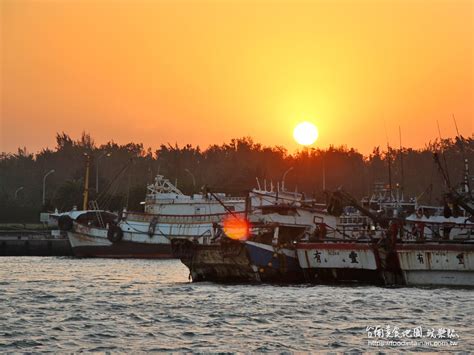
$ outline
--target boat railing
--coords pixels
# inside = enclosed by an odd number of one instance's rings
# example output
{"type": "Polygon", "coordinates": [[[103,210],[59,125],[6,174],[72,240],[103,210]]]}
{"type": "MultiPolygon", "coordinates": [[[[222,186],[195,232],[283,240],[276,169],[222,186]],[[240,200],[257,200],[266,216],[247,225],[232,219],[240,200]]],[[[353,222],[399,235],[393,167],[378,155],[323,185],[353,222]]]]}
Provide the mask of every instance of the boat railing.
{"type": "MultiPolygon", "coordinates": [[[[199,200],[190,196],[186,198],[164,198],[157,195],[147,194],[145,202],[147,204],[153,203],[166,204],[177,204],[194,203],[199,200]]],[[[219,196],[219,199],[222,201],[240,203],[244,203],[244,198],[240,197],[226,196],[219,196]]],[[[211,197],[207,198],[202,198],[198,203],[210,203],[208,202],[216,203],[220,202],[211,197]]]]}
{"type": "Polygon", "coordinates": [[[447,245],[452,245],[463,244],[472,245],[474,248],[474,237],[469,237],[471,238],[457,239],[452,240],[436,239],[412,240],[399,240],[398,243],[414,245],[424,244],[447,245]]]}
{"type": "Polygon", "coordinates": [[[409,227],[405,226],[400,230],[399,237],[402,241],[418,242],[425,241],[436,241],[445,242],[449,241],[474,240],[474,224],[470,223],[468,224],[446,223],[436,223],[419,222],[415,223],[411,223],[409,227]],[[454,234],[457,230],[458,234],[454,234]],[[462,230],[462,234],[458,232],[462,230]]]}
{"type": "Polygon", "coordinates": [[[353,244],[354,243],[365,244],[369,244],[375,242],[373,241],[375,240],[366,238],[352,239],[331,238],[324,238],[326,239],[318,240],[302,240],[297,243],[328,243],[326,242],[333,243],[341,243],[341,244],[345,243],[349,243],[353,244]]]}
{"type": "Polygon", "coordinates": [[[316,223],[317,227],[314,233],[314,238],[321,240],[333,240],[344,241],[369,240],[377,239],[382,236],[382,230],[367,228],[367,226],[357,225],[337,225],[335,228],[323,222],[321,223],[316,223]]]}
{"type": "MultiPolygon", "coordinates": [[[[150,214],[138,212],[134,212],[132,213],[127,213],[126,219],[141,222],[151,222],[155,218],[158,223],[181,224],[188,224],[211,223],[217,223],[222,221],[229,213],[202,214],[184,215],[168,215],[150,214]]],[[[234,212],[235,215],[240,216],[244,219],[245,212],[234,212]]]]}

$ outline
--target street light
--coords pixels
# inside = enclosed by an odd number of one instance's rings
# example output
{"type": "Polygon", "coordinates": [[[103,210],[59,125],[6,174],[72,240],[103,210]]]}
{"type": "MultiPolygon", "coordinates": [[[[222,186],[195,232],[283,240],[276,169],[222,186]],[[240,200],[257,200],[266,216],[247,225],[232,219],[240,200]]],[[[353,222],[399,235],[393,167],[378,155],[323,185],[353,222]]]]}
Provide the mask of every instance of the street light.
{"type": "Polygon", "coordinates": [[[281,187],[282,185],[282,191],[286,190],[285,189],[284,184],[286,176],[292,169],[293,171],[293,167],[290,167],[290,168],[286,170],[282,176],[282,182],[281,187]]]}
{"type": "Polygon", "coordinates": [[[45,187],[46,189],[45,183],[46,185],[46,177],[55,172],[55,170],[53,169],[49,171],[49,172],[44,175],[43,180],[43,189],[42,204],[45,205],[45,200],[46,192],[45,187]]]}
{"type": "Polygon", "coordinates": [[[24,187],[22,186],[20,187],[15,191],[14,198],[17,199],[18,193],[20,191],[24,189],[24,187]]]}
{"type": "Polygon", "coordinates": [[[96,160],[96,192],[98,195],[99,189],[99,160],[105,156],[108,157],[112,156],[111,155],[111,153],[107,152],[103,152],[96,160]]]}
{"type": "Polygon", "coordinates": [[[183,170],[188,173],[191,176],[193,184],[193,193],[194,195],[195,187],[196,187],[195,178],[194,176],[189,169],[188,170],[187,168],[183,170]]]}

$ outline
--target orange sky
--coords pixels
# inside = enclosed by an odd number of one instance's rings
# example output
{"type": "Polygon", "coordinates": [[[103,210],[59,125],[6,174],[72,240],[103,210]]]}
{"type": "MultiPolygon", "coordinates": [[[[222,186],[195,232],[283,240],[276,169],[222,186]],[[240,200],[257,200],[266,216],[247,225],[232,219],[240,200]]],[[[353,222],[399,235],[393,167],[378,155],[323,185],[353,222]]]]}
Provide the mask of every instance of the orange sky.
{"type": "Polygon", "coordinates": [[[403,145],[419,147],[438,136],[436,120],[440,122],[442,136],[455,136],[453,113],[462,134],[471,136],[474,126],[474,1],[447,0],[443,1],[374,0],[370,1],[240,1],[236,0],[202,1],[171,0],[167,1],[69,0],[44,1],[0,0],[1,12],[1,94],[0,151],[16,151],[17,146],[26,146],[32,153],[46,146],[55,147],[55,132],[64,131],[77,138],[83,130],[91,133],[98,144],[114,139],[118,143],[141,142],[154,148],[165,142],[206,146],[213,143],[221,144],[234,137],[249,136],[266,145],[282,145],[293,151],[297,146],[292,137],[293,127],[301,120],[311,120],[319,127],[320,135],[316,147],[345,144],[367,153],[376,145],[386,146],[386,132],[392,145],[398,145],[398,126],[402,127],[403,145]]]}

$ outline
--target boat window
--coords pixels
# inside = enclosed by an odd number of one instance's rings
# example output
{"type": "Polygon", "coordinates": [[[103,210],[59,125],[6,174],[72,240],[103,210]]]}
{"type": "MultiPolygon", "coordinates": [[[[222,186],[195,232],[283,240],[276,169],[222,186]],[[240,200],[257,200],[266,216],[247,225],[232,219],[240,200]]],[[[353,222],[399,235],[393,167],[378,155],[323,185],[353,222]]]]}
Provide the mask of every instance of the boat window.
{"type": "Polygon", "coordinates": [[[203,214],[205,213],[204,208],[200,207],[195,207],[195,214],[203,214]]]}

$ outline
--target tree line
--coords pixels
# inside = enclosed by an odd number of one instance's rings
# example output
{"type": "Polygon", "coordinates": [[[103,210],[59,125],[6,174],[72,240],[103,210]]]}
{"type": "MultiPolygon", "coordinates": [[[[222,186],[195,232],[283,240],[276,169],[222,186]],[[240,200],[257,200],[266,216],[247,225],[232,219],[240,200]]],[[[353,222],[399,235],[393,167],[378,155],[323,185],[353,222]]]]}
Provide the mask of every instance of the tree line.
{"type": "Polygon", "coordinates": [[[69,210],[76,206],[80,209],[82,205],[87,155],[90,160],[89,188],[90,198],[98,201],[100,207],[112,210],[128,209],[141,210],[140,202],[144,200],[147,184],[151,183],[157,174],[163,175],[178,186],[185,194],[199,193],[205,185],[213,191],[242,196],[257,185],[256,177],[262,186],[265,180],[268,187],[280,183],[285,172],[285,187],[290,190],[297,190],[324,202],[323,185],[327,191],[342,187],[357,198],[370,195],[374,183],[381,182],[401,187],[406,198],[419,197],[422,202],[433,204],[441,204],[442,195],[446,188],[433,158],[433,153],[440,153],[454,185],[461,183],[464,169],[464,159],[474,162],[474,139],[461,137],[438,140],[426,144],[422,149],[382,147],[375,147],[371,153],[365,156],[352,148],[331,146],[327,149],[305,148],[291,154],[282,146],[264,146],[247,137],[235,139],[221,145],[212,145],[203,150],[199,146],[162,144],[157,150],[146,149],[143,144],[131,143],[121,145],[112,141],[98,146],[89,134],[83,133],[79,139],[74,139],[65,133],[57,133],[56,138],[56,147],[33,154],[20,147],[16,153],[1,153],[0,158],[0,222],[27,222],[38,221],[40,211],[69,210]],[[43,205],[43,180],[45,184],[45,200],[43,205]]]}

